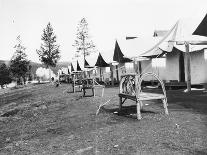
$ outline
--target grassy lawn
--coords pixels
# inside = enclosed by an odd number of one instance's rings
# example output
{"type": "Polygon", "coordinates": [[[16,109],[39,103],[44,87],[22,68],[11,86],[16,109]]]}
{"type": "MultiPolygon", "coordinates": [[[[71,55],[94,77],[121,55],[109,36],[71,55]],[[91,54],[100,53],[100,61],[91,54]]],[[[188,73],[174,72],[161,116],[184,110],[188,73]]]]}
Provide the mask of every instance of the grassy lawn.
{"type": "Polygon", "coordinates": [[[190,93],[185,93],[181,90],[171,90],[167,91],[169,116],[164,115],[164,111],[161,102],[155,101],[146,102],[142,114],[143,119],[139,122],[136,118],[136,107],[134,102],[128,101],[124,106],[122,112],[118,111],[118,88],[105,88],[105,93],[103,98],[101,97],[101,91],[96,93],[100,96],[92,97],[81,97],[81,92],[73,93],[67,92],[72,90],[68,85],[64,84],[59,87],[46,84],[32,86],[25,89],[19,89],[0,94],[0,154],[46,154],[61,154],[65,155],[76,154],[92,155],[90,154],[107,155],[111,154],[116,155],[159,154],[207,154],[207,93],[203,91],[193,91],[190,93]],[[100,114],[95,115],[99,105],[108,101],[110,100],[107,105],[100,109],[100,114]]]}

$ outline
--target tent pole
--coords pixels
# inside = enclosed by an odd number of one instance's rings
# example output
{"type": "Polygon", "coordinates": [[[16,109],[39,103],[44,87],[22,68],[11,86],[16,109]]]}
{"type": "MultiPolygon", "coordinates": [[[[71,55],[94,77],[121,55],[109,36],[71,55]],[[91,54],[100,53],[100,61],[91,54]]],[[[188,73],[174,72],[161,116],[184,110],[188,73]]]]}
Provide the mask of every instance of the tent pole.
{"type": "Polygon", "coordinates": [[[139,74],[138,70],[139,72],[137,64],[138,62],[135,58],[133,62],[134,72],[137,74],[139,74]]]}
{"type": "Polygon", "coordinates": [[[189,44],[189,42],[185,42],[185,47],[186,51],[185,55],[186,57],[186,64],[185,62],[186,66],[187,80],[187,92],[190,92],[191,90],[191,72],[190,59],[189,44]]]}
{"type": "Polygon", "coordinates": [[[101,70],[101,66],[100,68],[100,81],[102,81],[102,77],[101,70]]]}
{"type": "Polygon", "coordinates": [[[111,77],[111,82],[112,86],[114,86],[114,82],[113,73],[113,67],[112,63],[110,63],[110,67],[111,77]]]}
{"type": "Polygon", "coordinates": [[[118,65],[116,65],[116,71],[117,81],[119,84],[119,74],[118,69],[118,65]]]}

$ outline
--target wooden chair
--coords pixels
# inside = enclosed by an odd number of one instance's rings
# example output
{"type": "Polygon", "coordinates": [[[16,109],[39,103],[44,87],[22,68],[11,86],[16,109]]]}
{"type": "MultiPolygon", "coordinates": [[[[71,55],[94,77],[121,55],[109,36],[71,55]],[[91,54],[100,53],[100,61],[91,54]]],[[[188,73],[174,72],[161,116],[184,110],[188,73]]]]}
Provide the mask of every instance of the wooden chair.
{"type": "Polygon", "coordinates": [[[82,72],[73,72],[72,75],[72,83],[73,93],[77,92],[76,91],[76,87],[77,89],[78,87],[79,91],[82,91],[82,72]]]}
{"type": "Polygon", "coordinates": [[[130,99],[136,102],[137,106],[137,119],[140,120],[141,118],[141,111],[140,113],[142,106],[143,106],[142,101],[153,100],[162,100],[165,111],[165,115],[166,113],[168,116],[167,101],[166,93],[165,89],[164,84],[159,78],[156,74],[152,73],[147,73],[139,75],[137,74],[127,74],[121,77],[120,85],[119,90],[120,88],[119,97],[119,108],[121,111],[122,105],[126,100],[126,99],[130,99]],[[152,76],[157,80],[158,80],[161,86],[162,90],[162,94],[145,92],[142,92],[142,88],[141,85],[143,81],[143,79],[147,76],[152,76]]]}
{"type": "Polygon", "coordinates": [[[82,80],[82,84],[83,96],[85,96],[86,92],[87,89],[91,89],[92,91],[93,96],[95,97],[95,90],[99,88],[103,89],[102,90],[102,98],[104,94],[104,90],[105,86],[103,85],[101,85],[97,82],[96,81],[94,78],[87,78],[82,80]]]}

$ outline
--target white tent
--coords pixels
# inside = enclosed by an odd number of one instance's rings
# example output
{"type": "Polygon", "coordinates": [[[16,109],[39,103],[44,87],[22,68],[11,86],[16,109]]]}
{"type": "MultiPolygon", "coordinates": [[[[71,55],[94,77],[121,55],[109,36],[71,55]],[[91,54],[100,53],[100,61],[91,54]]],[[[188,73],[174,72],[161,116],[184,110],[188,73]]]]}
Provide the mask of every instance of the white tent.
{"type": "MultiPolygon", "coordinates": [[[[124,55],[124,57],[131,58],[136,58],[140,57],[140,55],[148,50],[159,42],[160,38],[161,37],[154,37],[151,36],[147,37],[139,37],[134,39],[126,40],[125,38],[123,39],[117,39],[118,44],[121,50],[124,55]]],[[[161,51],[160,51],[161,53],[163,52],[161,51]]],[[[141,57],[140,59],[142,59],[141,57]]]]}
{"type": "MultiPolygon", "coordinates": [[[[204,50],[202,50],[207,48],[207,37],[200,36],[196,35],[192,35],[195,30],[200,23],[202,18],[190,18],[186,19],[183,19],[178,21],[172,28],[160,41],[160,42],[147,51],[140,55],[143,56],[151,56],[156,55],[156,51],[159,49],[163,50],[167,52],[171,52],[174,53],[173,47],[174,47],[183,52],[186,52],[184,59],[185,65],[184,70],[185,68],[184,72],[186,72],[187,77],[184,78],[187,82],[188,90],[190,90],[191,78],[192,76],[192,81],[197,84],[206,82],[205,78],[206,76],[205,66],[207,65],[204,56],[204,50]],[[200,52],[195,52],[195,51],[199,51],[200,52]]],[[[166,65],[167,63],[166,69],[162,68],[163,72],[164,70],[166,80],[169,80],[169,74],[171,78],[173,77],[179,80],[179,71],[180,67],[179,62],[179,55],[174,54],[170,54],[167,58],[167,60],[166,65]]]]}
{"type": "Polygon", "coordinates": [[[185,52],[185,46],[183,45],[186,41],[190,42],[193,46],[190,51],[191,52],[207,48],[207,45],[198,45],[199,41],[201,44],[202,40],[203,42],[207,41],[207,37],[200,36],[196,35],[191,35],[199,24],[201,20],[201,18],[185,18],[187,19],[182,19],[178,21],[166,35],[154,46],[150,49],[142,53],[141,56],[147,56],[154,55],[158,54],[155,52],[159,49],[163,50],[167,52],[171,52],[174,46],[175,47],[184,52],[185,52]]]}

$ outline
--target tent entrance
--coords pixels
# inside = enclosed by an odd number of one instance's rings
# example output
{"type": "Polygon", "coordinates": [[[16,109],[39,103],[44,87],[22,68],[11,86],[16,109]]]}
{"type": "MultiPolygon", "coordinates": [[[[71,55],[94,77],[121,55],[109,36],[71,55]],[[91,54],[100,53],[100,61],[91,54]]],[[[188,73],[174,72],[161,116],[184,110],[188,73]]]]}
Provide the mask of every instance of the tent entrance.
{"type": "Polygon", "coordinates": [[[182,52],[180,52],[179,57],[179,81],[181,82],[185,82],[185,71],[184,58],[184,53],[182,52]]]}

